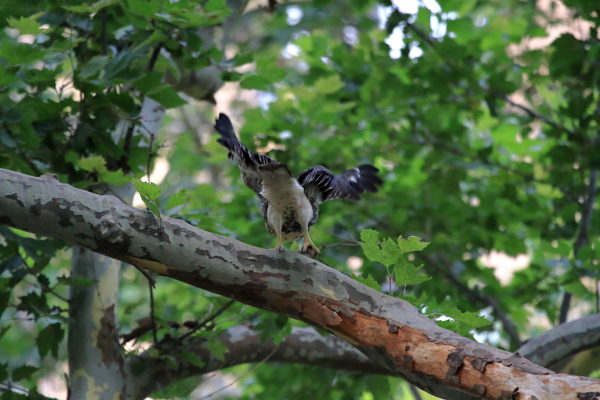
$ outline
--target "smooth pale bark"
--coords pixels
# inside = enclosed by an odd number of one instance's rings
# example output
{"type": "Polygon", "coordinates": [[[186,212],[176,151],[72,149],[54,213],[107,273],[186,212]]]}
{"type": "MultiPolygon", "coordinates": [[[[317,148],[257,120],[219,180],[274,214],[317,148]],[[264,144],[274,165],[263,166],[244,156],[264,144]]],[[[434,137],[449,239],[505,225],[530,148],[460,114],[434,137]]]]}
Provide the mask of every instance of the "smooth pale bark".
{"type": "Polygon", "coordinates": [[[116,311],[120,261],[115,260],[80,247],[73,247],[71,277],[89,279],[96,283],[92,286],[72,286],[69,307],[68,351],[70,399],[113,399],[125,390],[127,380],[123,373],[123,361],[121,349],[118,342],[118,328],[116,320],[116,311]]]}
{"type": "Polygon", "coordinates": [[[446,398],[459,391],[484,398],[543,399],[547,400],[593,398],[600,392],[600,380],[556,373],[532,363],[520,356],[480,344],[439,327],[432,321],[421,315],[407,302],[378,292],[319,262],[296,253],[284,253],[258,248],[195,228],[185,222],[164,217],[161,224],[149,213],[135,209],[110,196],[100,196],[45,178],[38,178],[0,169],[0,223],[75,244],[237,300],[255,306],[302,320],[327,330],[355,346],[371,359],[433,394],[446,398]]]}

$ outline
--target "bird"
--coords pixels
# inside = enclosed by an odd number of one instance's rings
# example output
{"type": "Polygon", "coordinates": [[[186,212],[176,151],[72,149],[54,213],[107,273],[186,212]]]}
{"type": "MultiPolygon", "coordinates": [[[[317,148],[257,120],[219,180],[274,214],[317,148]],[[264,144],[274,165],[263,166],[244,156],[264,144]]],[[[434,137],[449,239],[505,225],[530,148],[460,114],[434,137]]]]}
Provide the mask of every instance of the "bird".
{"type": "Polygon", "coordinates": [[[335,199],[343,199],[360,200],[360,195],[365,191],[376,192],[383,182],[376,174],[380,171],[371,164],[362,164],[336,175],[321,164],[308,168],[295,178],[288,166],[273,159],[266,155],[252,152],[237,138],[232,123],[226,114],[220,113],[215,121],[214,128],[220,135],[217,142],[228,149],[228,158],[237,162],[244,183],[257,194],[262,204],[262,212],[267,230],[272,235],[276,237],[275,249],[282,253],[285,249],[282,242],[294,241],[300,237],[304,238],[301,252],[314,257],[321,253],[310,237],[309,230],[316,223],[319,213],[319,206],[322,202],[335,199]]]}

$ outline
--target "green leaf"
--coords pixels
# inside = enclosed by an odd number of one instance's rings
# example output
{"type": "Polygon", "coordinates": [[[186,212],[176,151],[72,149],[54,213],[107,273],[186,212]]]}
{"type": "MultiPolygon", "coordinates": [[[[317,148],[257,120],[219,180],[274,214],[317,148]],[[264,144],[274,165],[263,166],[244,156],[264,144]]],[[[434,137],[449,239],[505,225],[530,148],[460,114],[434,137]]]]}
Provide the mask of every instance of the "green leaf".
{"type": "Polygon", "coordinates": [[[127,4],[130,11],[135,14],[145,17],[150,18],[154,17],[161,9],[161,5],[159,1],[155,0],[127,0],[127,4]]]}
{"type": "Polygon", "coordinates": [[[381,249],[377,243],[368,242],[370,243],[361,242],[360,244],[365,256],[371,261],[375,262],[379,262],[383,264],[388,261],[388,258],[381,249]]]}
{"type": "Polygon", "coordinates": [[[420,268],[417,268],[407,262],[394,266],[394,272],[395,284],[399,286],[404,285],[411,285],[418,284],[422,283],[431,279],[431,277],[423,273],[419,272],[420,268]]]}
{"type": "Polygon", "coordinates": [[[14,65],[25,65],[42,60],[48,51],[38,46],[24,43],[15,43],[7,41],[0,41],[0,53],[5,60],[14,65]]]}
{"type": "Polygon", "coordinates": [[[402,253],[407,253],[411,252],[420,251],[427,247],[429,244],[429,242],[421,242],[421,238],[415,236],[411,236],[405,239],[399,236],[397,240],[398,247],[402,253]]]}
{"type": "Polygon", "coordinates": [[[458,322],[468,325],[474,328],[479,328],[490,325],[492,322],[485,318],[481,317],[475,312],[463,312],[456,308],[450,308],[452,309],[442,311],[444,314],[458,322]]]}
{"type": "Polygon", "coordinates": [[[11,375],[13,380],[15,381],[19,381],[23,379],[27,379],[28,378],[36,372],[40,368],[28,365],[23,365],[13,370],[11,375]]]}
{"type": "Polygon", "coordinates": [[[166,108],[174,108],[183,105],[187,103],[183,98],[179,96],[178,92],[171,86],[166,86],[158,91],[154,91],[150,94],[147,95],[156,101],[166,108]]]}
{"type": "Polygon", "coordinates": [[[130,182],[131,178],[130,176],[123,174],[122,170],[119,169],[114,171],[106,171],[101,173],[99,177],[100,181],[113,185],[118,186],[126,184],[130,182]]]}
{"type": "Polygon", "coordinates": [[[64,332],[60,324],[56,323],[47,326],[39,332],[38,336],[36,341],[39,353],[42,358],[44,357],[50,352],[55,359],[58,355],[58,349],[64,335],[64,332]]]}
{"type": "Polygon", "coordinates": [[[353,278],[357,281],[369,287],[379,291],[381,288],[380,284],[370,275],[360,276],[362,275],[352,275],[353,278]]]}
{"type": "Polygon", "coordinates": [[[22,17],[18,19],[10,16],[7,20],[9,27],[17,29],[22,34],[37,34],[42,32],[39,24],[37,20],[43,13],[37,13],[28,17],[22,17]]]}
{"type": "Polygon", "coordinates": [[[197,367],[202,367],[206,364],[205,363],[197,354],[189,351],[182,351],[181,354],[181,358],[188,362],[189,363],[197,367]]]}
{"type": "Polygon", "coordinates": [[[135,80],[132,84],[135,88],[139,90],[143,93],[150,93],[157,88],[162,85],[163,74],[156,72],[150,72],[145,74],[141,77],[135,80]]]}
{"type": "Polygon", "coordinates": [[[107,171],[106,166],[106,160],[101,156],[90,156],[92,157],[80,158],[77,164],[80,168],[84,170],[89,172],[102,173],[107,171]]]}
{"type": "Polygon", "coordinates": [[[344,83],[340,79],[339,75],[332,75],[323,78],[319,78],[315,84],[314,89],[316,92],[324,95],[334,93],[344,87],[344,83]]]}
{"type": "Polygon", "coordinates": [[[272,82],[262,76],[256,75],[246,75],[240,83],[240,87],[246,89],[267,90],[272,82]]]}
{"type": "Polygon", "coordinates": [[[377,244],[379,239],[379,234],[376,230],[370,229],[365,229],[360,232],[360,237],[363,242],[370,244],[377,244]]]}
{"type": "Polygon", "coordinates": [[[229,9],[227,5],[225,0],[207,0],[203,6],[204,10],[209,12],[216,11],[228,10],[229,9]]]}
{"type": "Polygon", "coordinates": [[[168,210],[176,207],[183,204],[187,201],[187,192],[186,190],[182,190],[177,193],[171,196],[170,197],[167,202],[166,209],[168,210]]]}
{"type": "Polygon", "coordinates": [[[154,200],[158,199],[161,193],[160,187],[154,183],[141,181],[141,180],[134,179],[133,182],[136,188],[142,198],[145,198],[150,200],[154,200]]]}
{"type": "Polygon", "coordinates": [[[62,5],[63,8],[69,11],[76,12],[74,13],[88,14],[95,13],[120,1],[121,0],[100,0],[92,4],[74,5],[73,6],[69,5],[62,5]]]}
{"type": "Polygon", "coordinates": [[[223,361],[225,360],[225,355],[228,351],[228,349],[222,341],[218,337],[214,336],[210,336],[206,343],[206,347],[218,360],[223,361]]]}

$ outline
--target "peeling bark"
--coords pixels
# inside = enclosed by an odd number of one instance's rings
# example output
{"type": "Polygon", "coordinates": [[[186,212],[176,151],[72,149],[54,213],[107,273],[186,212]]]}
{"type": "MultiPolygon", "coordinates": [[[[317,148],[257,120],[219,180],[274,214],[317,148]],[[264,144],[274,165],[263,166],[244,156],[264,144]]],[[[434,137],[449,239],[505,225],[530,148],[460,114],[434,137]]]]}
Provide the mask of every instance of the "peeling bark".
{"type": "Polygon", "coordinates": [[[444,388],[487,399],[579,399],[600,392],[600,380],[555,373],[531,362],[520,356],[480,344],[439,327],[432,321],[418,313],[409,303],[376,291],[323,264],[299,254],[261,249],[195,228],[184,222],[164,217],[161,230],[151,214],[131,208],[110,196],[100,196],[52,181],[0,169],[0,219],[1,223],[84,247],[254,306],[289,316],[323,328],[357,347],[371,359],[433,394],[446,397],[444,388]]]}

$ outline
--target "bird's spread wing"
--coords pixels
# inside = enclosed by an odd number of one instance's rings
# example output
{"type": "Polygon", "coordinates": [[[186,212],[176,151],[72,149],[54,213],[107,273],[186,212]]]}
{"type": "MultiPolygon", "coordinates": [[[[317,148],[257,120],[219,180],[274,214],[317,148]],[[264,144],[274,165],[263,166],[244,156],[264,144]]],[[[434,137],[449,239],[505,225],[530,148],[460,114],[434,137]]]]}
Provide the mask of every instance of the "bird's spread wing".
{"type": "Polygon", "coordinates": [[[221,112],[215,122],[214,129],[222,136],[216,140],[229,150],[229,158],[237,162],[241,172],[245,184],[252,189],[255,193],[260,194],[262,187],[262,179],[259,173],[259,167],[271,164],[279,164],[268,156],[252,152],[243,145],[237,138],[232,124],[229,118],[221,112]]]}
{"type": "Polygon", "coordinates": [[[364,164],[348,170],[338,175],[334,175],[331,171],[322,166],[318,166],[312,167],[302,173],[298,178],[299,183],[303,186],[306,194],[311,200],[319,203],[327,200],[336,199],[346,199],[359,200],[361,195],[364,191],[377,192],[377,186],[383,183],[381,179],[377,176],[378,169],[371,165],[364,164]]]}

